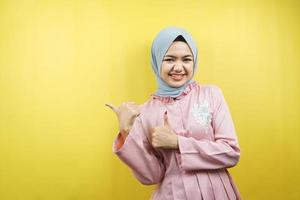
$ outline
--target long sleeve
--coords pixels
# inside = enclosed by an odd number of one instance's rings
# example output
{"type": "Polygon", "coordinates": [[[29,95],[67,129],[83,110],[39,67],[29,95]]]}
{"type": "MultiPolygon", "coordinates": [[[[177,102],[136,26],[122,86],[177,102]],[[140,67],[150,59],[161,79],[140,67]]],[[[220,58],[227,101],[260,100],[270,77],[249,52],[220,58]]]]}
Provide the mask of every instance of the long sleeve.
{"type": "Polygon", "coordinates": [[[140,115],[135,121],[131,130],[129,134],[126,138],[123,145],[118,148],[118,140],[120,139],[120,135],[118,135],[114,142],[113,151],[126,165],[130,167],[133,173],[138,180],[143,184],[147,185],[156,184],[160,182],[164,176],[165,168],[159,155],[155,151],[152,147],[147,138],[146,133],[141,121],[140,115]]]}
{"type": "Polygon", "coordinates": [[[232,119],[226,102],[223,95],[222,91],[216,86],[211,86],[211,96],[213,104],[212,125],[214,133],[214,141],[204,140],[197,140],[192,137],[178,136],[178,141],[181,161],[181,165],[184,170],[190,170],[213,169],[228,168],[233,166],[237,164],[239,160],[240,155],[240,151],[232,119]]]}

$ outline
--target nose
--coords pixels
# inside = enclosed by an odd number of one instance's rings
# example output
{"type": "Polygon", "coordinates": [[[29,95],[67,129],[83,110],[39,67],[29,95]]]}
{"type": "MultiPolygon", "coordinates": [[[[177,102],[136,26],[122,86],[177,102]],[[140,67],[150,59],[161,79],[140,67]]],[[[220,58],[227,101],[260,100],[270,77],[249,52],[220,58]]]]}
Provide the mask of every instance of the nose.
{"type": "Polygon", "coordinates": [[[175,72],[179,72],[183,71],[183,63],[179,62],[177,64],[176,62],[173,68],[173,69],[175,72]]]}

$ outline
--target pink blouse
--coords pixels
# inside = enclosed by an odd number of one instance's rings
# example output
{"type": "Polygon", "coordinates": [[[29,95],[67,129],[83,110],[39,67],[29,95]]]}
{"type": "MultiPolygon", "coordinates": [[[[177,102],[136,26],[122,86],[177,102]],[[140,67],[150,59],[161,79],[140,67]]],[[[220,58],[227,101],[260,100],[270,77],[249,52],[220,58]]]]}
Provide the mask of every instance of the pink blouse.
{"type": "Polygon", "coordinates": [[[240,195],[231,177],[226,168],[233,167],[238,163],[240,156],[240,151],[234,126],[227,104],[220,88],[214,85],[200,85],[196,82],[192,82],[179,97],[174,99],[170,97],[159,97],[154,95],[140,107],[141,114],[137,117],[129,134],[120,148],[117,148],[120,138],[120,133],[114,142],[113,150],[119,158],[131,168],[136,178],[144,185],[159,184],[151,198],[155,200],[226,200],[241,199],[240,195]],[[168,122],[178,135],[179,150],[154,149],[151,145],[150,138],[150,129],[159,126],[163,126],[163,115],[166,110],[168,114],[168,122]]]}

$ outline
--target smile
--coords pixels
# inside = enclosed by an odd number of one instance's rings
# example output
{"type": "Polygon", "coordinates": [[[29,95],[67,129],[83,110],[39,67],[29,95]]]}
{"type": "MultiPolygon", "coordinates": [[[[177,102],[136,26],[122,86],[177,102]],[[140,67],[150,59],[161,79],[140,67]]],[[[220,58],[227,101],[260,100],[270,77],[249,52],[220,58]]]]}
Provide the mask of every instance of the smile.
{"type": "Polygon", "coordinates": [[[173,80],[178,81],[182,80],[186,74],[169,74],[169,75],[173,80]]]}

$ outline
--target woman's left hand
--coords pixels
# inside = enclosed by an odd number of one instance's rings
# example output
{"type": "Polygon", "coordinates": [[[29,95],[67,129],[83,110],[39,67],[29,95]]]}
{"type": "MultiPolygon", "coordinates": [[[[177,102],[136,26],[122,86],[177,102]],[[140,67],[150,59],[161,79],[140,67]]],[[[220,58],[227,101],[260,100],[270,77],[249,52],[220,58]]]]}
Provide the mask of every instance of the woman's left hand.
{"type": "Polygon", "coordinates": [[[151,139],[152,145],[154,148],[173,149],[178,149],[178,137],[174,131],[170,126],[168,122],[167,111],[164,115],[164,125],[160,127],[155,127],[152,131],[151,135],[152,137],[151,139]]]}

